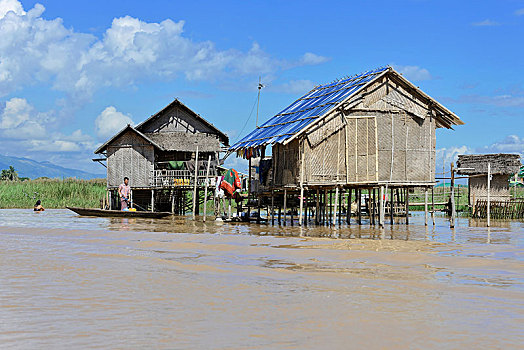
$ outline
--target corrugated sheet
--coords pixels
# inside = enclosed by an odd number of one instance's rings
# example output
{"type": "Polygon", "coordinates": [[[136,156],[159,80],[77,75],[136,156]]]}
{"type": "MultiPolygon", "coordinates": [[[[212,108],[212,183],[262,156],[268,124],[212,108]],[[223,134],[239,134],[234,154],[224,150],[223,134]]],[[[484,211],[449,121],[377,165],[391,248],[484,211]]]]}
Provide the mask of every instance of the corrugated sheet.
{"type": "Polygon", "coordinates": [[[342,102],[362,88],[362,87],[389,68],[385,67],[366,72],[346,79],[339,80],[329,84],[318,86],[257,128],[230,148],[230,152],[245,148],[256,147],[269,144],[280,143],[288,139],[342,102]]]}

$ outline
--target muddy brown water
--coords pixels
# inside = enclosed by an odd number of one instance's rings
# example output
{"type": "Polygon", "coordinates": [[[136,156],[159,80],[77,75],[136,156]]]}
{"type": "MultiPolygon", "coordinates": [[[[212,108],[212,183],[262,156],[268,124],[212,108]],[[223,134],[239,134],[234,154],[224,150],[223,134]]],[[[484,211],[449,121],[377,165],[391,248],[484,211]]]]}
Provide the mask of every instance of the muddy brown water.
{"type": "Polygon", "coordinates": [[[159,220],[147,219],[118,219],[83,217],[65,210],[49,210],[40,214],[24,210],[0,210],[0,349],[138,348],[193,349],[296,349],[521,348],[524,343],[524,222],[498,222],[488,230],[483,222],[460,218],[452,231],[445,217],[437,217],[435,226],[424,227],[422,215],[415,213],[408,226],[401,224],[379,230],[367,225],[335,228],[278,226],[195,222],[179,217],[159,220]]]}

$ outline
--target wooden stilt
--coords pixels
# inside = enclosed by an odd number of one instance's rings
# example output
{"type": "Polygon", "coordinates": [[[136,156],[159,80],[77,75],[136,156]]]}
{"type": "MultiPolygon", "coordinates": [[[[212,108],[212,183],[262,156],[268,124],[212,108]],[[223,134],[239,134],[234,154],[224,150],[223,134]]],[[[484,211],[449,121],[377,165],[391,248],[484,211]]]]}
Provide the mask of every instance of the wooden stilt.
{"type": "Polygon", "coordinates": [[[357,189],[359,190],[356,190],[357,209],[358,213],[357,212],[358,224],[361,225],[362,223],[362,213],[361,215],[362,210],[361,203],[361,189],[357,189]]]}
{"type": "Polygon", "coordinates": [[[394,196],[393,189],[394,188],[391,188],[390,191],[390,225],[393,225],[394,223],[394,201],[393,194],[394,196]]]}
{"type": "Polygon", "coordinates": [[[405,204],[405,211],[406,225],[409,225],[409,189],[407,186],[405,189],[405,200],[404,198],[405,204]]]}
{"type": "Polygon", "coordinates": [[[451,202],[451,214],[450,227],[453,228],[455,227],[455,206],[454,189],[455,175],[454,164],[452,161],[451,166],[451,192],[450,196],[451,202]]]}
{"type": "Polygon", "coordinates": [[[435,225],[435,219],[434,212],[435,214],[434,190],[434,186],[432,186],[431,189],[431,198],[432,206],[431,213],[432,223],[434,227],[435,225]]]}
{"type": "Polygon", "coordinates": [[[338,203],[339,191],[338,187],[336,187],[335,192],[335,198],[333,214],[332,219],[332,226],[335,226],[337,217],[337,209],[338,203]]]}
{"type": "Polygon", "coordinates": [[[284,208],[283,225],[286,226],[286,222],[287,208],[287,189],[284,189],[284,198],[283,202],[284,208]]]}
{"type": "Polygon", "coordinates": [[[195,162],[195,167],[194,172],[195,170],[194,180],[193,199],[193,210],[192,212],[193,216],[193,220],[195,220],[196,216],[197,195],[197,190],[198,170],[198,162],[199,148],[197,145],[196,149],[195,162]]]}
{"type": "Polygon", "coordinates": [[[347,204],[346,221],[346,222],[349,226],[351,223],[351,213],[352,195],[352,190],[350,187],[348,190],[347,204]]]}
{"type": "Polygon", "coordinates": [[[384,227],[384,209],[385,211],[384,204],[384,186],[380,186],[379,193],[380,198],[379,199],[379,225],[380,227],[384,227]]]}
{"type": "Polygon", "coordinates": [[[211,161],[211,155],[209,155],[208,160],[208,162],[206,172],[206,177],[204,185],[205,186],[204,199],[203,218],[203,222],[207,221],[206,220],[207,208],[207,203],[208,185],[209,173],[211,161]]]}
{"type": "Polygon", "coordinates": [[[151,212],[155,211],[154,210],[154,189],[151,189],[151,212]]]}
{"type": "Polygon", "coordinates": [[[424,204],[425,222],[425,226],[429,225],[428,224],[428,191],[427,187],[425,187],[424,192],[424,204]]]}
{"type": "Polygon", "coordinates": [[[275,217],[274,216],[274,190],[272,190],[271,193],[271,223],[273,227],[274,225],[274,221],[275,217]]]}
{"type": "Polygon", "coordinates": [[[320,223],[320,192],[318,188],[317,189],[317,195],[315,199],[316,203],[314,204],[316,205],[315,212],[315,225],[321,224],[320,223]]]}
{"type": "Polygon", "coordinates": [[[328,197],[328,191],[326,188],[324,191],[323,208],[323,216],[322,221],[324,225],[327,225],[328,223],[328,215],[326,205],[327,205],[328,197]]]}

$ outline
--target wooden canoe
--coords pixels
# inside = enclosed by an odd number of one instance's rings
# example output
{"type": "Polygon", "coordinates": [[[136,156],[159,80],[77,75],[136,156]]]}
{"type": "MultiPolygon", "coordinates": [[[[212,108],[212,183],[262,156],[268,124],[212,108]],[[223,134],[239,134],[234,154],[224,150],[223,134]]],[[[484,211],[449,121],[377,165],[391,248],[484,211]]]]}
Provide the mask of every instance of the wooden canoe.
{"type": "Polygon", "coordinates": [[[163,218],[172,214],[169,212],[160,212],[138,211],[132,211],[110,210],[91,208],[67,207],[66,208],[82,216],[112,217],[118,217],[141,218],[163,218]]]}

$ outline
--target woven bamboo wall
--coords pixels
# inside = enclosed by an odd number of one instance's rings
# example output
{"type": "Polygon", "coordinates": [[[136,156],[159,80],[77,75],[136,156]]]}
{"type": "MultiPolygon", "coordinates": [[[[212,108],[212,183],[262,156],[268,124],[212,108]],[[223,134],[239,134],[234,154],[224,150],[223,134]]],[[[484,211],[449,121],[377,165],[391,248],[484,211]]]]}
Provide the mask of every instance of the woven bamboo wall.
{"type": "MultiPolygon", "coordinates": [[[[510,199],[509,180],[509,175],[493,175],[490,186],[490,199],[494,201],[501,201],[510,199]]],[[[487,174],[486,176],[474,177],[469,178],[469,201],[471,205],[475,205],[477,200],[487,200],[487,174]]]]}
{"type": "Polygon", "coordinates": [[[123,178],[127,176],[130,180],[130,186],[135,187],[149,187],[151,172],[153,170],[154,156],[154,150],[153,146],[146,144],[144,140],[135,134],[129,132],[124,134],[107,147],[107,187],[116,187],[123,182],[123,178]]]}
{"type": "Polygon", "coordinates": [[[273,146],[273,169],[277,169],[274,175],[275,179],[274,184],[278,186],[295,185],[299,185],[299,144],[298,140],[296,140],[284,146],[278,144],[273,146]]]}

